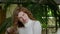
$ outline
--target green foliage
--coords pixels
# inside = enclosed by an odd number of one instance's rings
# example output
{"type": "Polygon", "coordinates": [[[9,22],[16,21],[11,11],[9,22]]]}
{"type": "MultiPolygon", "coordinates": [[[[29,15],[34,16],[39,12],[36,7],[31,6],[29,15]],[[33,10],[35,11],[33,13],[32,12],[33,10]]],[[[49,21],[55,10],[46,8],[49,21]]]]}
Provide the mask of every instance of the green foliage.
{"type": "Polygon", "coordinates": [[[6,19],[5,18],[5,22],[4,20],[0,27],[0,34],[2,34],[2,32],[6,30],[8,27],[12,25],[12,18],[10,17],[6,19]]]}

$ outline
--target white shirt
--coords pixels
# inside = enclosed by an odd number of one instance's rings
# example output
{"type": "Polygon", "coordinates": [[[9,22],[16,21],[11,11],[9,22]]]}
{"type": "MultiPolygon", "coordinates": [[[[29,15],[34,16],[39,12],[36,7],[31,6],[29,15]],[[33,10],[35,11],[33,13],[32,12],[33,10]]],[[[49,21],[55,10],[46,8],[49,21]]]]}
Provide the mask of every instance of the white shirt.
{"type": "MultiPolygon", "coordinates": [[[[18,28],[17,27],[19,34],[41,34],[42,29],[41,26],[41,25],[39,21],[29,20],[28,22],[23,25],[26,27],[18,28]]],[[[7,34],[6,32],[5,34],[7,34]]]]}
{"type": "Polygon", "coordinates": [[[58,34],[60,34],[60,28],[58,28],[57,33],[58,34]]]}
{"type": "Polygon", "coordinates": [[[25,27],[23,28],[18,28],[18,30],[19,34],[41,34],[41,29],[42,31],[41,26],[41,25],[39,21],[37,21],[29,20],[28,23],[24,24],[25,27]]]}

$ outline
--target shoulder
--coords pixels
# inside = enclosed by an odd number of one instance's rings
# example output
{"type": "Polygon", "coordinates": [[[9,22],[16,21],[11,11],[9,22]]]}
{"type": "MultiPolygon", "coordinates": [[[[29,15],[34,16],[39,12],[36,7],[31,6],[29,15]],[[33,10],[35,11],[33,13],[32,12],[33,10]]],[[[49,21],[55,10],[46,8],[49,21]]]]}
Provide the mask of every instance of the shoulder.
{"type": "Polygon", "coordinates": [[[41,29],[42,27],[41,23],[39,22],[41,21],[34,21],[34,29],[41,29]]]}
{"type": "Polygon", "coordinates": [[[40,21],[36,20],[34,20],[34,23],[37,24],[41,24],[40,21]]]}
{"type": "Polygon", "coordinates": [[[38,26],[42,26],[41,25],[40,21],[36,20],[32,21],[34,22],[34,25],[38,26]]]}

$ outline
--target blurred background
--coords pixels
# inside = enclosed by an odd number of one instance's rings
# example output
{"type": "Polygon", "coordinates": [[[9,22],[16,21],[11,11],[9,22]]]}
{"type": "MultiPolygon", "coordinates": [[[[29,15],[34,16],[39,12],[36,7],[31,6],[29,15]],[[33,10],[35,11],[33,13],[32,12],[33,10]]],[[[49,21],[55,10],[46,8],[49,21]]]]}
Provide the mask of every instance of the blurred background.
{"type": "Polygon", "coordinates": [[[57,31],[59,34],[60,30],[60,0],[0,0],[0,34],[4,34],[4,33],[8,27],[12,25],[12,20],[13,22],[12,17],[12,15],[15,8],[18,6],[22,5],[24,7],[28,8],[32,13],[34,17],[38,20],[39,20],[42,25],[42,34],[57,34],[57,31]],[[58,32],[58,30],[59,30],[59,31],[58,32]]]}

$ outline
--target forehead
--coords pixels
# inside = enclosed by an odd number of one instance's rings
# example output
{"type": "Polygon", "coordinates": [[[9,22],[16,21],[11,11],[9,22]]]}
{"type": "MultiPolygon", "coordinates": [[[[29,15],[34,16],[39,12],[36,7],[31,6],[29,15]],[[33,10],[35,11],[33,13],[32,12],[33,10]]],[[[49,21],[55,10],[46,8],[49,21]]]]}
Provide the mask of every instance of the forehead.
{"type": "Polygon", "coordinates": [[[23,14],[25,13],[21,11],[21,12],[18,13],[19,16],[19,14],[23,14]]]}

